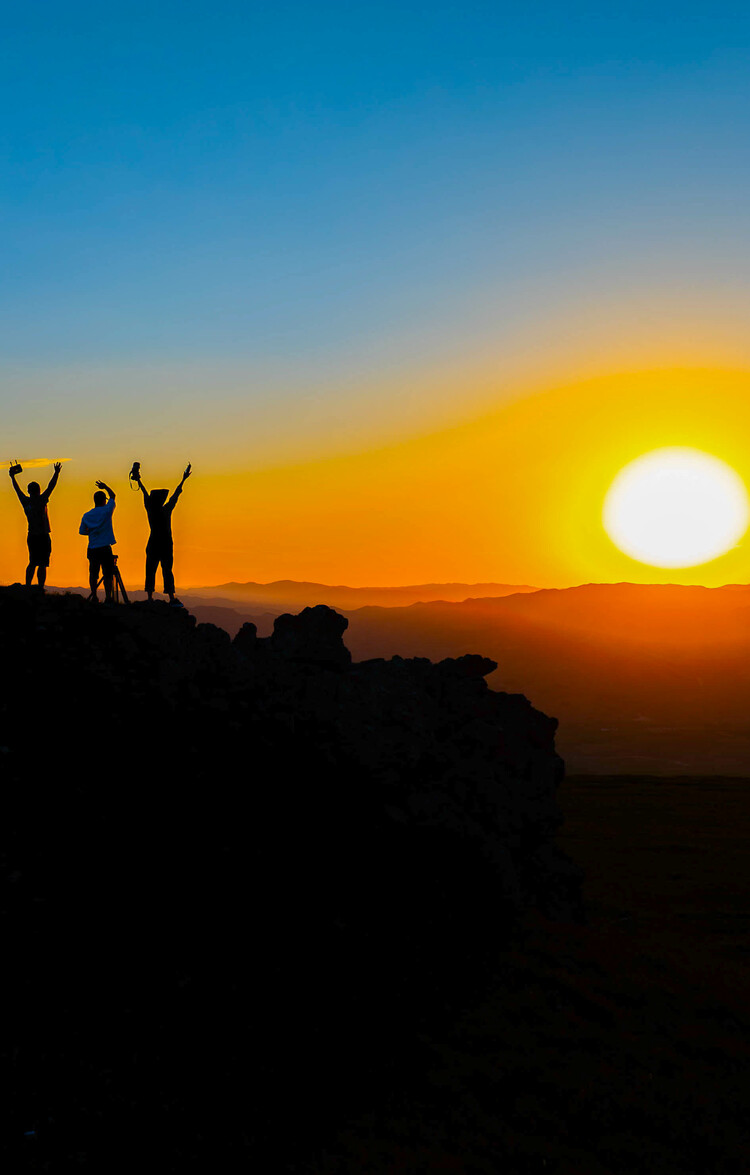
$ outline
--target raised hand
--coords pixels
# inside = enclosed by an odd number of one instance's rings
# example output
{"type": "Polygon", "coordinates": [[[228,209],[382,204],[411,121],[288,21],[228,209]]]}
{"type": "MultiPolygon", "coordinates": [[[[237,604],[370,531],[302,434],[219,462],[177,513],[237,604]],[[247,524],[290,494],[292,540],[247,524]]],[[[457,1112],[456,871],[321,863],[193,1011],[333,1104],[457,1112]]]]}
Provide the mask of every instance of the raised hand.
{"type": "Polygon", "coordinates": [[[55,462],[54,463],[54,469],[55,473],[59,473],[60,472],[62,463],[59,461],[55,462]]]}
{"type": "Polygon", "coordinates": [[[191,474],[191,463],[188,464],[183,474],[183,481],[187,479],[191,474]]]}

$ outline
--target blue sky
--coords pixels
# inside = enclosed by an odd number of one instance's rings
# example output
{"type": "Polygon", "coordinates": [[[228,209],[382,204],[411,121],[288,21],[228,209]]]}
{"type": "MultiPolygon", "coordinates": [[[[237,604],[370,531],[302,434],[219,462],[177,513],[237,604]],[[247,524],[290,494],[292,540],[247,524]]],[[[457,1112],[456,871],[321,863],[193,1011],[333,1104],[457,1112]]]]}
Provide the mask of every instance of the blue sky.
{"type": "MultiPolygon", "coordinates": [[[[733,357],[734,321],[747,306],[750,55],[750,12],[746,4],[327,4],[131,3],[119,6],[72,3],[3,4],[0,140],[3,160],[0,348],[6,375],[3,409],[10,438],[25,448],[40,401],[51,429],[90,428],[92,406],[106,403],[119,427],[125,427],[124,399],[185,397],[188,413],[209,394],[217,418],[242,400],[250,413],[269,416],[268,435],[331,429],[349,380],[368,429],[402,428],[410,392],[398,390],[398,371],[418,392],[408,428],[444,394],[428,387],[436,365],[458,372],[481,356],[505,387],[525,360],[502,365],[522,338],[522,354],[563,335],[585,352],[587,334],[621,354],[664,331],[666,363],[699,322],[717,323],[716,354],[733,357]]],[[[196,413],[209,444],[211,423],[196,413]]]]}

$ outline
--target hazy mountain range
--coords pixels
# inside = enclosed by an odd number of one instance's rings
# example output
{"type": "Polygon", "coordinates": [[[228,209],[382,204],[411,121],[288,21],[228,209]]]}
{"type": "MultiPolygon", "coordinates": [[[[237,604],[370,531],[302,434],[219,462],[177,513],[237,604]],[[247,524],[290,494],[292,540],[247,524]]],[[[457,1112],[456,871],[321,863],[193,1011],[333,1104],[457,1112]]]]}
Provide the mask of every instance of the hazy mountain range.
{"type": "Polygon", "coordinates": [[[236,601],[249,608],[291,610],[322,603],[340,610],[348,610],[370,605],[388,607],[408,606],[415,603],[439,600],[446,601],[462,601],[468,598],[502,597],[513,594],[534,592],[538,589],[527,585],[509,585],[493,583],[464,584],[460,583],[428,584],[391,587],[352,587],[285,580],[263,584],[251,582],[243,583],[230,583],[209,587],[192,587],[185,590],[186,596],[236,601]]]}

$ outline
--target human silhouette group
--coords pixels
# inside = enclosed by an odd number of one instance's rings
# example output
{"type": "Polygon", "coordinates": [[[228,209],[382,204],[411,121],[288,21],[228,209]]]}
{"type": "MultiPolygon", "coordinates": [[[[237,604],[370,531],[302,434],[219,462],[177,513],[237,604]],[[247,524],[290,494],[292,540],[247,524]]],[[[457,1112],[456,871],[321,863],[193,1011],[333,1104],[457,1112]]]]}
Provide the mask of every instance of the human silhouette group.
{"type": "MultiPolygon", "coordinates": [[[[157,570],[161,564],[164,593],[173,607],[183,607],[175,593],[173,538],[171,524],[172,515],[186,480],[191,474],[191,464],[187,465],[181,480],[170,497],[168,489],[147,490],[140,477],[140,465],[135,463],[130,477],[142,495],[149,526],[149,536],[146,548],[145,589],[149,602],[153,599],[157,570]]],[[[87,551],[89,569],[90,601],[98,603],[98,586],[103,583],[106,603],[112,603],[114,598],[117,557],[112,550],[116,543],[113,526],[113,515],[116,504],[116,493],[105,482],[97,480],[93,507],[84,513],[78,532],[88,538],[87,551]]],[[[28,482],[26,494],[19,487],[16,476],[23,471],[19,464],[11,464],[9,472],[13,487],[26,516],[28,527],[27,540],[29,559],[25,575],[26,587],[32,588],[35,572],[39,591],[44,591],[52,548],[48,504],[59,478],[62,462],[55,462],[53,475],[44,492],[37,481],[28,482]]]]}

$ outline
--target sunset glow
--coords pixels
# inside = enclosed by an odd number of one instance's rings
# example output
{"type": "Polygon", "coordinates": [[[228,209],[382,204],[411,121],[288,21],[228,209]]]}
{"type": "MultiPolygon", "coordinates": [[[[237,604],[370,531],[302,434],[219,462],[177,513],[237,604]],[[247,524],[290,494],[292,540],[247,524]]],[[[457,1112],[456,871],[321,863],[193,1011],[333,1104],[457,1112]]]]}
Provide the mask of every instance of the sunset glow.
{"type": "MultiPolygon", "coordinates": [[[[88,569],[78,526],[100,478],[117,492],[116,545],[126,584],[142,584],[147,527],[141,498],[128,490],[127,471],[139,460],[147,486],[173,488],[188,460],[194,472],[174,516],[175,572],[182,586],[290,579],[357,585],[496,582],[555,587],[593,581],[698,580],[706,586],[749,580],[739,515],[712,512],[705,543],[690,550],[611,537],[602,525],[602,504],[620,469],[654,450],[683,446],[715,456],[750,485],[750,307],[746,113],[750,83],[737,30],[703,7],[654,22],[652,10],[597,5],[573,18],[568,6],[309,6],[164,6],[52,6],[43,22],[29,6],[15,6],[5,36],[6,263],[1,271],[2,463],[21,458],[21,486],[51,477],[42,460],[68,457],[50,505],[52,585],[79,586],[88,569]]],[[[22,579],[27,556],[25,521],[6,472],[0,468],[0,582],[22,579]]],[[[694,536],[706,497],[701,495],[687,529],[694,536]]]]}

